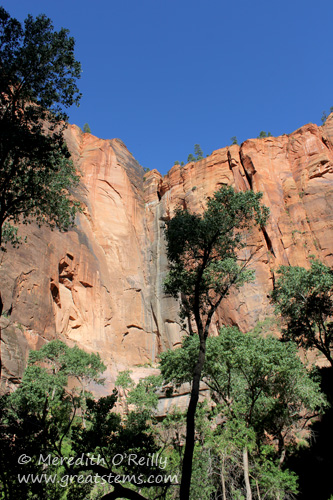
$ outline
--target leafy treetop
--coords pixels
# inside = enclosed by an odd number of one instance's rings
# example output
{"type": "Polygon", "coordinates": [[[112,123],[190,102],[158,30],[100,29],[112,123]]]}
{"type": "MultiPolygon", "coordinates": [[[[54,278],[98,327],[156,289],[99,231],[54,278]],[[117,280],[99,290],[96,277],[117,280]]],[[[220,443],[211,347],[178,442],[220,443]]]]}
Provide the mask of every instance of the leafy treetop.
{"type": "MultiPolygon", "coordinates": [[[[229,419],[241,419],[263,437],[265,433],[278,437],[282,432],[285,437],[296,430],[292,426],[298,422],[305,422],[309,416],[327,405],[318,381],[306,368],[298,357],[296,345],[289,343],[285,344],[273,336],[263,336],[254,332],[244,334],[235,327],[222,327],[218,337],[207,338],[206,359],[202,374],[203,380],[209,387],[213,399],[219,406],[219,410],[229,419]]],[[[179,385],[192,380],[199,344],[197,335],[185,339],[182,348],[165,352],[160,355],[161,363],[161,372],[165,381],[179,385]]]]}
{"type": "Polygon", "coordinates": [[[68,35],[68,30],[54,31],[52,23],[45,15],[34,18],[29,14],[23,26],[0,6],[0,194],[0,244],[9,241],[17,244],[16,229],[11,225],[22,221],[26,223],[34,219],[40,224],[45,223],[66,230],[73,223],[78,204],[70,201],[70,194],[78,179],[63,137],[67,116],[65,109],[79,102],[80,94],[75,81],[80,77],[81,67],[74,57],[74,39],[68,35]]]}
{"type": "MultiPolygon", "coordinates": [[[[230,490],[233,480],[230,470],[228,481],[223,477],[226,473],[228,461],[242,463],[244,480],[246,488],[246,498],[253,498],[250,477],[255,479],[258,498],[282,498],[282,492],[286,490],[297,492],[294,476],[282,468],[288,448],[294,443],[298,432],[304,429],[311,419],[323,412],[328,403],[320,390],[319,382],[305,368],[298,356],[296,346],[282,343],[277,338],[260,336],[254,333],[244,334],[234,327],[221,329],[219,337],[211,337],[207,339],[206,358],[202,373],[202,379],[209,388],[211,397],[215,404],[211,405],[211,419],[214,414],[220,416],[210,424],[214,430],[212,438],[219,455],[223,457],[219,471],[222,470],[222,490],[226,499],[226,489],[230,490]],[[259,496],[259,484],[263,497],[259,496]]],[[[185,339],[181,348],[167,351],[161,354],[161,371],[165,381],[178,385],[187,382],[191,382],[194,378],[200,346],[198,336],[190,336],[185,339]]],[[[241,498],[231,492],[230,498],[241,498]]],[[[192,480],[192,498],[194,485],[192,480]]],[[[200,419],[197,414],[196,423],[200,419]]]]}
{"type": "Polygon", "coordinates": [[[333,107],[330,107],[330,109],[327,116],[326,110],[325,112],[324,110],[322,114],[321,120],[323,124],[325,123],[328,117],[328,115],[332,113],[333,111],[333,107]]]}
{"type": "Polygon", "coordinates": [[[90,127],[88,123],[85,123],[83,127],[83,132],[85,133],[89,133],[90,135],[91,131],[90,127]]]}
{"type": "Polygon", "coordinates": [[[166,223],[167,254],[170,270],[165,281],[164,287],[167,294],[181,299],[181,314],[183,319],[187,318],[189,331],[193,335],[192,323],[194,319],[200,347],[193,374],[191,394],[187,415],[186,434],[186,441],[180,490],[180,497],[184,500],[189,500],[195,440],[195,414],[198,402],[201,375],[205,360],[206,342],[213,316],[223,298],[227,296],[232,287],[237,288],[253,278],[253,272],[245,268],[253,255],[243,256],[243,261],[240,260],[239,252],[245,245],[244,235],[254,225],[264,225],[268,216],[268,209],[260,203],[262,194],[251,191],[236,193],[232,187],[223,186],[207,203],[207,207],[203,214],[192,213],[186,208],[178,208],[173,218],[166,223]]]}
{"type": "Polygon", "coordinates": [[[285,328],[282,335],[285,340],[293,340],[297,345],[306,349],[318,349],[333,366],[332,350],[333,346],[333,270],[317,260],[312,260],[310,270],[297,266],[282,266],[278,271],[278,278],[271,296],[276,308],[276,312],[281,314],[285,322],[285,328]]]}
{"type": "MultiPolygon", "coordinates": [[[[205,326],[209,327],[211,316],[223,297],[227,294],[231,286],[239,287],[251,278],[253,273],[245,268],[246,261],[238,264],[238,251],[245,246],[245,233],[255,224],[261,226],[265,224],[268,214],[268,209],[260,204],[262,194],[249,191],[236,193],[232,187],[223,186],[208,202],[207,208],[203,214],[191,213],[188,209],[178,208],[174,216],[166,225],[167,254],[170,270],[165,282],[165,289],[166,293],[176,298],[181,295],[183,317],[194,316],[199,331],[202,323],[200,313],[208,314],[209,323],[205,326]]],[[[204,334],[208,336],[208,328],[204,334]]]]}
{"type": "Polygon", "coordinates": [[[266,133],[265,131],[261,131],[258,137],[256,138],[261,138],[272,137],[272,134],[269,132],[266,133]]]}

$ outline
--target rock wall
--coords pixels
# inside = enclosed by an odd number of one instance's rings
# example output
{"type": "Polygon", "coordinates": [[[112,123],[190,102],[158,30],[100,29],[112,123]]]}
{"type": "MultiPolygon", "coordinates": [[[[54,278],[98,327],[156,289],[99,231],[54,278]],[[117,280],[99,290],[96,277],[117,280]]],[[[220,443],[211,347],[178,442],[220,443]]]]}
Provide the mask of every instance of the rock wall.
{"type": "Polygon", "coordinates": [[[253,254],[252,265],[256,272],[256,281],[231,294],[220,308],[214,322],[215,332],[221,324],[236,324],[244,331],[273,313],[268,298],[273,285],[275,271],[280,264],[308,266],[311,254],[333,266],[333,114],[323,127],[309,124],[289,135],[244,141],[241,146],[235,145],[215,151],[212,155],[198,162],[172,168],[164,178],[155,169],[146,174],[119,139],[107,141],[82,133],[78,127],[70,126],[67,131],[67,142],[83,178],[75,194],[85,209],[77,218],[77,227],[66,233],[52,232],[46,227],[39,229],[33,224],[19,230],[29,239],[19,249],[9,249],[2,257],[0,267],[1,292],[6,317],[2,319],[2,353],[4,385],[15,384],[22,374],[29,349],[38,347],[48,340],[58,337],[70,344],[76,343],[88,351],[98,351],[108,366],[106,391],[119,370],[131,367],[139,377],[143,369],[138,366],[153,361],[161,350],[178,345],[183,334],[179,321],[177,301],[164,296],[162,286],[167,269],[163,227],[178,203],[195,211],[203,210],[207,199],[223,184],[231,184],[238,190],[252,189],[263,192],[263,201],[270,209],[270,219],[265,229],[248,235],[247,252],[253,254]]]}

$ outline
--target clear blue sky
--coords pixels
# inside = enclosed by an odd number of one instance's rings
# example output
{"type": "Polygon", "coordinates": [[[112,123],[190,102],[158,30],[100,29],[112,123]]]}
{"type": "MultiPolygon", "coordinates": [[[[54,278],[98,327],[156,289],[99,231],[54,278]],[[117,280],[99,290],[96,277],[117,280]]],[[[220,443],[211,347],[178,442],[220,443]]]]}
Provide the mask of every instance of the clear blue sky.
{"type": "Polygon", "coordinates": [[[14,17],[22,22],[28,13],[35,15],[44,13],[53,20],[56,29],[67,27],[76,41],[76,57],[81,62],[83,71],[79,86],[83,95],[80,107],[69,110],[70,122],[82,126],[87,121],[93,134],[102,138],[120,137],[142,165],[166,173],[176,160],[185,162],[195,143],[199,143],[205,155],[229,144],[231,136],[237,136],[239,142],[258,135],[262,129],[276,135],[289,133],[308,122],[321,123],[322,112],[333,106],[332,86],[333,78],[332,24],[333,14],[333,0],[281,0],[277,1],[245,0],[232,1],[214,0],[77,0],[4,0],[0,3],[14,17]]]}

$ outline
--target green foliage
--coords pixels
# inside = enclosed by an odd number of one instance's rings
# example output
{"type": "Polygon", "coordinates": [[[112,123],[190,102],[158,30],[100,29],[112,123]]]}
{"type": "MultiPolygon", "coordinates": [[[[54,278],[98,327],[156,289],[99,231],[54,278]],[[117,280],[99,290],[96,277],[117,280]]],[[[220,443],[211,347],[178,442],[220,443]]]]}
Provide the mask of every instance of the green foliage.
{"type": "Polygon", "coordinates": [[[180,164],[179,161],[175,161],[174,164],[175,165],[179,165],[180,164]]]}
{"type": "Polygon", "coordinates": [[[34,483],[30,481],[26,483],[18,481],[18,474],[41,474],[46,472],[50,475],[57,474],[59,478],[65,473],[66,466],[46,465],[39,461],[40,454],[46,457],[50,454],[52,458],[73,455],[70,438],[72,426],[75,420],[81,427],[85,422],[85,413],[90,396],[85,387],[89,382],[101,383],[100,374],[105,368],[98,355],[86,353],[76,347],[70,348],[59,341],[51,341],[39,350],[30,353],[28,364],[19,387],[12,394],[3,396],[0,400],[1,443],[0,450],[1,479],[4,495],[0,498],[63,498],[65,490],[60,486],[60,480],[53,483],[34,483]],[[18,460],[21,455],[32,457],[29,463],[22,465],[18,460]],[[69,380],[79,380],[80,386],[69,389],[69,380]]]}
{"type": "Polygon", "coordinates": [[[272,134],[270,132],[266,133],[265,131],[261,131],[258,137],[256,137],[260,139],[261,138],[272,137],[272,134]]]}
{"type": "Polygon", "coordinates": [[[69,377],[77,380],[81,386],[72,388],[71,394],[72,399],[72,403],[78,404],[79,400],[74,398],[84,398],[88,395],[86,388],[89,382],[93,381],[98,384],[104,383],[99,374],[106,369],[98,354],[89,354],[76,347],[70,348],[58,339],[45,344],[39,351],[31,351],[29,355],[28,365],[24,373],[21,384],[17,390],[11,396],[11,401],[15,407],[26,410],[27,413],[32,413],[42,419],[42,416],[46,409],[52,413],[54,407],[62,411],[61,404],[65,408],[66,404],[70,402],[65,389],[68,383],[69,377]],[[51,398],[45,397],[46,394],[51,395],[51,398]]]}
{"type": "MultiPolygon", "coordinates": [[[[0,241],[1,239],[5,242],[11,243],[14,248],[17,248],[21,243],[22,239],[18,234],[18,228],[13,226],[7,222],[4,222],[3,226],[2,227],[2,231],[0,237],[0,241]]],[[[5,250],[4,246],[0,249],[5,250]]]]}
{"type": "MultiPolygon", "coordinates": [[[[149,377],[135,386],[129,382],[129,373],[122,374],[118,383],[126,386],[131,385],[128,404],[135,408],[121,416],[114,411],[118,391],[94,401],[83,385],[93,381],[101,384],[100,371],[105,369],[98,355],[85,353],[77,348],[70,348],[58,340],[44,345],[41,350],[32,352],[21,383],[15,392],[0,399],[1,438],[0,457],[0,476],[5,494],[0,497],[12,500],[16,498],[48,498],[65,500],[80,498],[100,498],[100,494],[109,492],[112,487],[118,492],[116,498],[131,498],[137,480],[141,481],[141,491],[145,480],[149,477],[153,484],[148,485],[159,490],[159,483],[154,481],[154,476],[160,476],[163,472],[157,463],[150,463],[146,460],[157,454],[162,457],[160,447],[156,443],[155,430],[152,424],[153,411],[157,404],[156,388],[162,381],[157,377],[149,377]],[[77,480],[78,476],[95,478],[97,474],[106,477],[112,474],[128,475],[127,482],[131,489],[111,481],[112,485],[96,486],[94,480],[86,483],[77,480]],[[57,477],[55,483],[29,481],[25,483],[18,480],[18,475],[30,473],[57,477]],[[26,464],[18,463],[20,455],[28,455],[32,460],[26,464]],[[73,387],[73,377],[82,384],[79,388],[73,387]],[[50,457],[51,463],[40,462],[40,455],[45,458],[50,457]],[[137,463],[143,456],[145,463],[137,463]],[[130,456],[134,457],[134,461],[128,461],[130,456]],[[58,461],[52,466],[52,460],[58,461]],[[95,456],[95,461],[88,457],[95,456]]],[[[161,491],[170,485],[165,484],[161,491]]]]}
{"type": "Polygon", "coordinates": [[[173,218],[166,223],[167,256],[169,261],[169,272],[164,283],[164,289],[167,294],[181,300],[181,316],[185,323],[186,318],[189,332],[193,335],[192,319],[195,321],[196,329],[200,342],[200,348],[197,355],[193,372],[191,395],[187,415],[187,423],[186,442],[183,462],[180,495],[185,500],[189,499],[195,439],[195,414],[199,396],[200,380],[205,358],[206,340],[208,336],[213,316],[223,298],[227,296],[231,288],[238,288],[253,278],[253,271],[246,268],[253,255],[249,254],[239,263],[239,251],[245,247],[244,236],[255,225],[264,225],[268,216],[268,209],[260,204],[262,194],[249,191],[236,193],[232,187],[223,186],[207,203],[207,207],[203,214],[193,214],[186,208],[178,208],[173,218]]]}
{"type": "MultiPolygon", "coordinates": [[[[210,485],[215,484],[214,491],[222,490],[222,483],[216,479],[223,469],[224,487],[232,499],[242,492],[243,475],[242,456],[244,448],[248,450],[253,493],[259,490],[263,498],[275,499],[289,493],[297,493],[296,476],[282,467],[286,450],[293,444],[298,431],[304,428],[312,417],[321,412],[328,405],[320,390],[319,383],[313,375],[307,371],[297,355],[296,347],[292,344],[281,343],[277,338],[260,336],[252,333],[244,334],[235,328],[222,328],[219,336],[207,339],[206,361],[203,370],[203,381],[209,388],[211,397],[215,404],[210,410],[207,404],[203,421],[201,414],[203,407],[197,412],[196,423],[198,456],[206,457],[202,466],[202,477],[197,480],[195,470],[193,474],[192,490],[196,481],[205,481],[210,474],[210,485]]],[[[178,385],[192,380],[199,349],[198,336],[192,336],[185,339],[181,348],[161,354],[161,370],[166,382],[178,385]]]]}
{"type": "Polygon", "coordinates": [[[230,140],[231,140],[231,144],[234,145],[238,145],[238,141],[236,136],[232,136],[230,140]]]}
{"type": "Polygon", "coordinates": [[[300,420],[305,421],[320,408],[325,407],[325,400],[320,391],[319,384],[308,375],[306,369],[298,357],[296,347],[292,344],[282,344],[278,339],[271,337],[264,337],[241,333],[235,328],[223,328],[220,333],[220,337],[208,339],[207,348],[207,361],[204,370],[204,377],[208,379],[212,395],[227,415],[246,422],[262,439],[266,433],[278,438],[282,434],[289,434],[293,426],[300,420]]]}
{"type": "Polygon", "coordinates": [[[203,152],[199,144],[195,144],[194,147],[194,153],[196,157],[196,161],[203,159],[203,152]]]}
{"type": "Polygon", "coordinates": [[[177,209],[174,216],[166,225],[167,252],[170,270],[165,281],[164,287],[167,294],[177,298],[180,292],[182,296],[182,310],[183,316],[187,317],[198,314],[199,310],[203,314],[207,314],[211,307],[215,307],[219,300],[228,294],[229,290],[232,286],[238,288],[253,277],[252,271],[246,269],[244,264],[238,265],[238,251],[245,246],[244,238],[246,230],[250,229],[253,224],[264,225],[268,215],[268,209],[260,205],[261,193],[254,193],[250,191],[237,193],[230,187],[223,187],[208,201],[206,211],[202,214],[193,214],[189,210],[181,208],[177,209]]]}
{"type": "Polygon", "coordinates": [[[150,168],[148,167],[143,167],[144,172],[146,173],[150,171],[150,168]]]}
{"type": "Polygon", "coordinates": [[[199,160],[203,159],[204,155],[202,150],[199,144],[195,144],[194,147],[194,156],[192,153],[188,155],[187,162],[187,163],[199,161],[199,160]]]}
{"type": "Polygon", "coordinates": [[[140,380],[136,386],[130,390],[129,395],[128,393],[127,403],[135,406],[136,410],[142,413],[145,411],[151,412],[152,410],[156,410],[158,403],[158,396],[156,391],[159,386],[162,386],[163,378],[160,376],[156,376],[152,375],[140,380]]]}
{"type": "MultiPolygon", "coordinates": [[[[90,400],[88,403],[87,426],[78,425],[74,428],[72,444],[74,450],[77,455],[86,454],[88,450],[95,455],[101,454],[105,462],[98,469],[99,474],[104,475],[112,474],[117,475],[128,475],[127,483],[137,484],[131,477],[141,478],[142,489],[143,483],[149,475],[152,484],[150,486],[159,491],[158,483],[154,481],[154,476],[164,473],[157,465],[146,462],[142,464],[129,460],[130,455],[138,459],[142,457],[146,459],[158,454],[162,457],[161,450],[155,439],[155,430],[151,421],[152,415],[149,409],[149,393],[141,389],[153,384],[144,381],[139,386],[139,392],[134,388],[132,393],[133,401],[127,401],[127,405],[134,405],[136,410],[127,412],[122,417],[112,411],[116,397],[116,393],[105,398],[100,398],[97,402],[90,400]],[[143,402],[146,394],[148,403],[143,402]]],[[[126,495],[123,490],[116,498],[133,498],[126,495]]],[[[80,469],[87,470],[95,468],[88,466],[80,469]]],[[[156,390],[154,386],[152,393],[156,390]]]]}
{"type": "Polygon", "coordinates": [[[84,133],[88,133],[91,134],[91,130],[90,127],[88,123],[85,123],[83,127],[83,131],[84,133]]]}
{"type": "Polygon", "coordinates": [[[275,305],[276,313],[280,313],[287,324],[283,331],[283,339],[295,341],[297,345],[306,349],[318,349],[328,360],[333,365],[331,352],[333,345],[333,323],[331,319],[333,314],[333,271],[318,260],[313,260],[309,270],[296,266],[282,266],[278,271],[278,277],[272,295],[272,300],[275,305]]]}
{"type": "MultiPolygon", "coordinates": [[[[179,409],[169,412],[161,422],[155,412],[163,378],[177,384],[191,380],[199,348],[198,336],[192,336],[185,340],[181,348],[161,354],[161,366],[163,377],[150,376],[134,384],[128,370],[119,374],[115,385],[126,390],[127,411],[120,415],[115,412],[118,391],[94,401],[85,389],[70,388],[69,380],[101,382],[100,371],[105,368],[98,357],[67,346],[59,341],[51,341],[39,351],[31,352],[22,383],[15,392],[0,399],[1,442],[0,451],[0,476],[3,486],[0,498],[47,498],[66,500],[81,498],[97,499],[113,491],[112,498],[164,498],[170,500],[177,498],[177,493],[169,484],[165,486],[158,483],[158,476],[171,474],[179,477],[184,453],[184,435],[186,417],[179,409]],[[81,484],[75,479],[70,481],[69,476],[95,477],[95,475],[128,475],[124,485],[94,485],[94,481],[81,484]],[[56,474],[56,483],[19,483],[18,474],[35,474],[56,474]],[[56,465],[39,463],[40,454],[53,457],[84,457],[83,463],[56,465]],[[128,460],[130,455],[140,457],[161,457],[163,469],[154,463],[137,464],[128,460]],[[24,465],[18,464],[18,457],[24,454],[32,457],[32,461],[24,465]],[[136,485],[132,475],[144,481],[150,476],[151,485],[136,485]],[[99,458],[99,463],[87,460],[89,454],[99,458]],[[68,478],[66,488],[60,487],[68,478]],[[134,496],[133,490],[138,492],[142,496],[134,496]]],[[[203,373],[204,381],[209,387],[211,399],[199,404],[196,414],[196,436],[191,491],[191,500],[210,500],[212,496],[239,499],[245,496],[243,461],[244,447],[248,452],[252,494],[273,500],[297,493],[296,476],[283,467],[282,451],[315,410],[320,411],[326,404],[319,390],[319,384],[309,375],[299,359],[294,345],[281,343],[275,338],[258,336],[266,324],[260,324],[256,334],[243,334],[235,328],[224,328],[219,337],[207,338],[207,355],[203,373]]]]}
{"type": "Polygon", "coordinates": [[[262,448],[260,457],[253,463],[252,482],[252,487],[255,492],[258,488],[262,493],[264,498],[271,500],[275,500],[279,498],[290,498],[289,495],[294,495],[298,493],[298,482],[296,474],[290,470],[281,468],[280,463],[275,458],[274,447],[267,446],[262,448]]]}
{"type": "Polygon", "coordinates": [[[131,370],[128,370],[124,371],[120,371],[115,382],[115,386],[117,387],[121,387],[122,389],[127,390],[133,387],[134,383],[130,375],[132,372],[131,370]]]}
{"type": "Polygon", "coordinates": [[[47,366],[52,375],[58,375],[62,374],[66,377],[75,377],[82,385],[87,379],[99,384],[103,383],[103,380],[99,378],[99,373],[105,371],[106,367],[102,362],[99,354],[87,353],[76,346],[70,348],[60,340],[55,340],[45,344],[39,351],[30,351],[28,363],[28,367],[25,374],[29,372],[29,368],[37,363],[43,363],[43,367],[47,366]]]}
{"type": "MultiPolygon", "coordinates": [[[[225,327],[220,332],[220,336],[207,339],[206,361],[203,370],[203,379],[210,388],[212,398],[226,417],[244,422],[263,438],[265,432],[276,436],[281,432],[289,431],[299,420],[306,420],[309,416],[306,411],[314,413],[319,408],[325,407],[325,400],[320,391],[318,382],[309,374],[297,355],[296,347],[292,343],[284,344],[274,337],[265,337],[254,334],[244,334],[234,327],[225,327]]],[[[198,336],[184,338],[182,347],[173,351],[169,350],[161,354],[161,372],[166,382],[178,385],[191,381],[199,348],[198,336]]]]}
{"type": "Polygon", "coordinates": [[[160,486],[159,478],[164,475],[166,464],[161,447],[157,442],[154,415],[158,400],[156,392],[161,382],[161,377],[151,376],[135,385],[131,380],[129,372],[121,373],[117,382],[118,386],[130,387],[127,404],[133,409],[121,415],[115,413],[116,389],[111,395],[94,400],[86,389],[89,382],[101,383],[100,372],[105,369],[98,355],[85,353],[76,347],[70,348],[60,341],[52,341],[39,350],[30,353],[29,362],[21,383],[15,392],[0,399],[0,423],[2,432],[0,438],[0,498],[12,500],[19,498],[48,498],[66,500],[81,498],[99,498],[113,490],[113,498],[132,498],[138,481],[140,493],[134,498],[152,498],[149,492],[154,490],[154,496],[162,494],[170,487],[170,482],[160,486]],[[128,477],[118,483],[111,479],[111,484],[95,484],[96,475],[107,477],[120,475],[128,477]],[[55,478],[55,482],[29,480],[25,483],[17,478],[30,474],[55,478]],[[32,457],[29,463],[18,462],[21,455],[32,457]],[[74,387],[73,378],[80,382],[80,388],[74,387]],[[159,457],[159,462],[153,461],[151,457],[159,457]],[[148,486],[144,484],[149,476],[150,482],[148,486]]]}
{"type": "Polygon", "coordinates": [[[323,111],[322,115],[321,120],[323,124],[325,123],[329,114],[331,114],[333,111],[333,107],[331,107],[328,113],[328,115],[327,115],[326,111],[323,111]]]}
{"type": "Polygon", "coordinates": [[[0,12],[0,145],[0,244],[8,242],[19,244],[15,225],[20,222],[29,223],[35,219],[39,225],[44,223],[65,230],[72,226],[79,204],[70,200],[72,190],[79,180],[63,137],[67,116],[63,109],[79,102],[80,97],[75,80],[80,77],[81,68],[74,56],[74,39],[68,36],[68,30],[54,31],[51,21],[43,15],[34,18],[29,15],[23,26],[1,7],[0,12]]]}

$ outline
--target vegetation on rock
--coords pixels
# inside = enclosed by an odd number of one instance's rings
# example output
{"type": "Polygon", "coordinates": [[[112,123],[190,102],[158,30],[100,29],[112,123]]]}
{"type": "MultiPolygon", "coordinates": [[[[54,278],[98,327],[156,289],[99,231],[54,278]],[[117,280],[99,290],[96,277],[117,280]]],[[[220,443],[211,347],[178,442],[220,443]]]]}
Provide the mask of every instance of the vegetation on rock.
{"type": "Polygon", "coordinates": [[[85,133],[89,133],[90,135],[91,131],[90,127],[88,123],[85,123],[83,127],[83,132],[85,133]]]}
{"type": "Polygon", "coordinates": [[[263,138],[272,137],[272,134],[269,132],[266,133],[265,131],[261,131],[257,138],[259,139],[263,138]]]}

